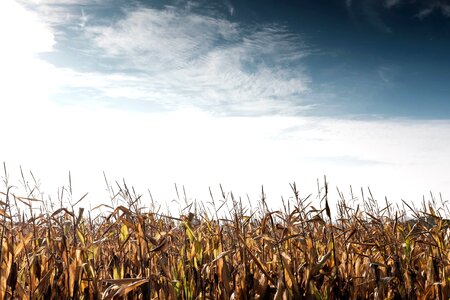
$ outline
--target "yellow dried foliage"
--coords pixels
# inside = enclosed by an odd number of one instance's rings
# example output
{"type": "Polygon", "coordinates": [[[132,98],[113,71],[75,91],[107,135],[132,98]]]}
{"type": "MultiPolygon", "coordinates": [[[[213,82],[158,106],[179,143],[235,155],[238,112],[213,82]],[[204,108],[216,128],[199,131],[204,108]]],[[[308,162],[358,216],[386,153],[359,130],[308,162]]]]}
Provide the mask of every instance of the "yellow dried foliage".
{"type": "MultiPolygon", "coordinates": [[[[403,211],[394,212],[390,205],[380,209],[374,202],[366,201],[365,209],[349,207],[344,200],[339,202],[337,215],[332,218],[327,200],[323,209],[316,209],[297,197],[292,203],[292,208],[284,211],[269,211],[263,200],[260,207],[250,213],[241,203],[232,198],[233,209],[219,218],[216,208],[215,217],[195,211],[179,217],[164,215],[155,210],[144,210],[137,205],[139,199],[124,187],[113,197],[122,197],[128,205],[107,206],[109,213],[98,214],[94,219],[82,209],[60,208],[25,219],[11,203],[9,191],[0,193],[1,254],[0,271],[0,299],[366,299],[448,299],[450,295],[450,222],[439,214],[442,210],[430,206],[414,211],[414,219],[405,220],[403,211]]],[[[30,210],[37,200],[34,196],[19,198],[30,210]]]]}

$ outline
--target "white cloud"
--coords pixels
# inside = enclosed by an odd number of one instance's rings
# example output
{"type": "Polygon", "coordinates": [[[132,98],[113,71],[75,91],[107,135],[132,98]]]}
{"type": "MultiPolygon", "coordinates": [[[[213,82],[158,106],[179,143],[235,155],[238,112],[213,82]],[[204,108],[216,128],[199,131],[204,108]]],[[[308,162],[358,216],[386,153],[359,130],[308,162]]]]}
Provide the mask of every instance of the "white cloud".
{"type": "MultiPolygon", "coordinates": [[[[29,3],[22,10],[39,17],[39,22],[45,29],[52,43],[48,50],[57,42],[63,45],[68,40],[76,38],[82,41],[77,47],[90,43],[93,48],[86,47],[83,51],[96,56],[86,57],[87,61],[94,60],[102,64],[108,64],[110,75],[93,70],[89,72],[55,68],[43,61],[36,61],[36,68],[27,68],[35,71],[39,63],[48,76],[38,78],[47,82],[41,86],[51,88],[53,93],[61,91],[65,93],[77,89],[97,91],[96,99],[104,103],[109,99],[114,102],[131,100],[146,101],[166,109],[175,109],[185,107],[197,107],[220,114],[257,115],[279,113],[296,113],[309,107],[300,102],[308,91],[309,79],[300,63],[303,56],[308,54],[300,37],[291,34],[282,27],[275,25],[248,27],[222,19],[210,17],[172,8],[158,9],[141,8],[125,11],[125,16],[109,26],[91,26],[89,13],[73,4],[81,4],[74,0],[57,6],[50,1],[41,1],[34,6],[29,3]],[[79,35],[84,30],[86,35],[67,36],[66,28],[76,28],[79,35]],[[138,73],[129,73],[130,68],[138,73]]],[[[12,52],[21,45],[12,45],[12,52]]],[[[10,67],[17,69],[15,60],[10,67]]],[[[33,37],[41,37],[30,30],[33,37]]],[[[14,81],[19,84],[30,81],[14,81]]],[[[46,39],[39,38],[40,43],[46,39]]]]}
{"type": "Polygon", "coordinates": [[[417,14],[416,15],[417,18],[422,19],[428,16],[433,10],[433,8],[428,7],[423,9],[417,14]]]}
{"type": "Polygon", "coordinates": [[[79,26],[82,28],[84,28],[89,19],[87,15],[85,13],[84,9],[81,9],[81,15],[79,23],[79,26]]]}
{"type": "Polygon", "coordinates": [[[170,68],[182,68],[189,64],[192,60],[199,59],[212,49],[216,40],[220,38],[229,39],[237,35],[237,29],[235,25],[226,21],[192,14],[180,13],[173,9],[156,10],[143,8],[128,13],[126,17],[120,20],[111,27],[94,27],[89,30],[97,45],[109,55],[115,57],[124,57],[128,63],[134,63],[133,67],[149,71],[160,72],[166,65],[170,68]]]}
{"type": "Polygon", "coordinates": [[[232,16],[234,15],[234,13],[235,8],[234,7],[229,0],[225,0],[224,3],[231,17],[232,16]]]}
{"type": "Polygon", "coordinates": [[[69,29],[81,31],[86,24],[89,18],[84,12],[83,7],[88,7],[104,5],[111,1],[107,0],[28,0],[13,0],[24,8],[38,16],[40,21],[52,27],[53,33],[57,41],[63,41],[68,38],[66,30],[69,29]]]}
{"type": "Polygon", "coordinates": [[[51,51],[55,42],[53,34],[50,28],[45,23],[41,22],[36,14],[26,9],[19,4],[12,0],[5,0],[0,2],[0,35],[2,39],[2,46],[0,49],[0,53],[1,57],[10,57],[14,55],[23,55],[32,56],[37,53],[42,52],[51,51]]]}
{"type": "Polygon", "coordinates": [[[102,1],[96,0],[28,0],[28,2],[39,5],[83,5],[97,3],[102,1]]]}
{"type": "Polygon", "coordinates": [[[385,0],[385,5],[388,9],[389,8],[393,7],[397,5],[402,1],[400,0],[385,0]]]}
{"type": "Polygon", "coordinates": [[[432,12],[437,11],[441,13],[444,17],[450,17],[450,5],[447,0],[417,0],[413,1],[395,0],[384,0],[384,6],[389,9],[390,8],[400,5],[400,4],[405,5],[412,5],[416,6],[421,7],[420,11],[414,16],[420,19],[424,18],[430,15],[432,12]]]}
{"type": "MultiPolygon", "coordinates": [[[[269,26],[258,28],[242,28],[237,24],[224,20],[169,9],[161,10],[140,8],[129,12],[126,17],[109,27],[100,26],[87,28],[88,37],[94,40],[97,46],[104,50],[106,56],[122,62],[121,68],[128,69],[133,68],[145,73],[146,84],[142,85],[147,91],[158,91],[159,96],[151,92],[144,98],[159,102],[172,102],[172,106],[180,103],[213,109],[218,107],[222,110],[227,110],[227,106],[250,103],[272,103],[264,113],[272,113],[271,108],[282,106],[284,110],[294,107],[293,102],[301,102],[301,95],[308,91],[309,80],[299,64],[300,60],[306,53],[299,38],[288,33],[283,28],[276,26],[269,26]]],[[[123,92],[127,87],[119,87],[123,92]]]]}
{"type": "Polygon", "coordinates": [[[2,87],[0,93],[0,111],[9,117],[11,117],[13,109],[20,110],[28,109],[31,111],[44,104],[42,99],[46,97],[53,88],[51,81],[55,77],[54,68],[37,57],[40,53],[53,51],[55,43],[55,38],[52,29],[46,23],[41,21],[38,15],[15,2],[10,0],[0,1],[0,34],[2,41],[0,49],[0,83],[2,87]]]}
{"type": "Polygon", "coordinates": [[[427,6],[421,10],[416,16],[420,19],[422,19],[430,15],[432,12],[437,11],[441,12],[443,16],[448,17],[450,17],[450,4],[442,3],[438,1],[438,2],[425,5],[427,6]]]}

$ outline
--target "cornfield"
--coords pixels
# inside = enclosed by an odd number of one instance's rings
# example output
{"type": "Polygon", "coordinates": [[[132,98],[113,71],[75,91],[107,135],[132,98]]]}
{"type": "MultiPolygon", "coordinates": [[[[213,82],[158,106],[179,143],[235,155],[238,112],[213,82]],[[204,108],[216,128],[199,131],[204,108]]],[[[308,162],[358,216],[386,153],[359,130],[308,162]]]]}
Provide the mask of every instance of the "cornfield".
{"type": "Polygon", "coordinates": [[[72,183],[59,194],[59,207],[50,200],[43,200],[35,180],[31,185],[22,174],[24,195],[18,196],[5,175],[4,190],[0,192],[1,253],[0,278],[0,299],[438,299],[449,299],[450,257],[449,222],[446,203],[433,198],[419,208],[405,203],[395,206],[386,201],[381,205],[370,196],[346,200],[343,195],[338,199],[336,213],[330,211],[326,181],[316,198],[310,197],[301,198],[295,184],[291,185],[293,197],[282,202],[281,210],[269,210],[263,189],[257,207],[253,207],[223,190],[220,196],[202,204],[187,201],[177,217],[161,212],[153,201],[146,208],[140,195],[123,183],[108,187],[112,201],[88,211],[80,207],[81,199],[72,202],[72,183]],[[64,208],[62,200],[69,197],[69,204],[64,208]]]}

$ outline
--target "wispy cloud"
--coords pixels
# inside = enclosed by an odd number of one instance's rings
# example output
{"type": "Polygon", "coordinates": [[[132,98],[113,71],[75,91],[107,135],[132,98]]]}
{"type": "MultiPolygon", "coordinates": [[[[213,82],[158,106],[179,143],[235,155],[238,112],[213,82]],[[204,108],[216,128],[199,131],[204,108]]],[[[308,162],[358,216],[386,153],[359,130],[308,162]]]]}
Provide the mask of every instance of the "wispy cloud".
{"type": "Polygon", "coordinates": [[[234,7],[229,0],[224,0],[224,3],[231,17],[232,16],[234,15],[234,13],[235,8],[234,7]]]}
{"type": "Polygon", "coordinates": [[[389,8],[393,7],[397,5],[402,1],[400,0],[385,0],[384,4],[385,6],[385,7],[389,8]]]}
{"type": "MultiPolygon", "coordinates": [[[[27,8],[37,14],[46,25],[51,26],[58,48],[70,47],[70,41],[77,40],[77,52],[82,54],[84,64],[93,66],[90,70],[80,69],[78,61],[67,57],[64,69],[58,69],[58,85],[64,96],[68,96],[68,92],[96,90],[99,101],[103,103],[133,100],[129,104],[146,101],[150,107],[158,106],[169,110],[187,107],[197,107],[220,115],[258,115],[284,113],[294,114],[309,108],[302,99],[309,93],[310,79],[302,65],[302,60],[309,52],[301,36],[290,33],[284,26],[276,24],[263,24],[250,26],[230,21],[214,12],[195,12],[188,7],[164,7],[159,9],[140,6],[123,6],[111,23],[104,20],[90,8],[102,6],[101,1],[87,3],[83,0],[65,0],[63,4],[48,0],[37,0],[26,4],[27,8]],[[83,4],[82,10],[77,4],[83,4]]],[[[225,2],[231,15],[234,9],[229,2],[225,2]]]]}
{"type": "Polygon", "coordinates": [[[349,14],[353,19],[357,19],[359,13],[364,20],[364,21],[369,23],[376,29],[382,32],[387,33],[392,33],[392,29],[386,24],[382,17],[381,13],[380,8],[383,4],[388,7],[396,5],[398,0],[387,0],[383,3],[375,0],[345,0],[345,5],[347,10],[349,14]]]}
{"type": "Polygon", "coordinates": [[[284,27],[272,24],[255,27],[246,27],[229,21],[170,8],[161,10],[145,8],[128,11],[125,17],[110,26],[92,26],[86,28],[86,37],[94,42],[94,47],[98,48],[105,59],[113,59],[120,62],[115,68],[116,72],[133,69],[145,74],[147,84],[142,84],[145,89],[159,91],[160,97],[151,96],[153,101],[171,101],[173,106],[179,103],[207,108],[213,111],[236,112],[239,105],[259,107],[261,113],[291,112],[297,108],[302,109],[302,95],[308,91],[309,79],[302,67],[301,60],[308,53],[300,37],[290,34],[284,27]]]}
{"type": "MultiPolygon", "coordinates": [[[[398,6],[410,6],[418,10],[415,16],[419,18],[424,18],[428,16],[433,12],[436,11],[440,13],[445,17],[450,17],[450,5],[447,0],[384,0],[384,6],[389,9],[398,6]]],[[[363,1],[369,1],[365,0],[363,1]]]]}
{"type": "Polygon", "coordinates": [[[426,18],[429,14],[431,14],[434,9],[435,8],[430,7],[426,7],[426,8],[421,9],[415,16],[420,19],[426,18]]]}
{"type": "Polygon", "coordinates": [[[430,1],[421,0],[417,1],[423,6],[423,11],[422,9],[419,13],[420,16],[422,13],[422,18],[428,15],[433,11],[437,11],[441,13],[442,15],[446,17],[450,17],[450,3],[447,2],[449,1],[443,0],[432,0],[430,1]],[[429,11],[424,14],[422,12],[429,11]]]}
{"type": "MultiPolygon", "coordinates": [[[[290,33],[285,27],[275,24],[248,26],[231,22],[223,18],[194,13],[190,9],[170,7],[155,9],[142,7],[124,8],[110,25],[98,25],[106,22],[97,15],[92,15],[91,5],[78,6],[83,0],[66,1],[62,6],[48,0],[20,5],[13,1],[6,0],[2,5],[9,2],[28,15],[16,25],[24,28],[23,33],[6,39],[11,52],[23,49],[32,49],[29,56],[33,61],[10,62],[8,72],[3,65],[2,78],[8,78],[8,95],[21,95],[20,99],[31,99],[32,85],[38,87],[43,97],[46,92],[53,101],[74,105],[118,107],[134,110],[161,111],[182,109],[188,107],[199,108],[217,115],[245,115],[296,114],[311,107],[301,100],[308,93],[310,80],[302,66],[301,60],[308,53],[301,37],[290,33]],[[34,55],[50,51],[55,53],[64,59],[64,69],[34,55]],[[78,55],[82,55],[82,63],[93,68],[80,68],[80,58],[69,57],[70,52],[56,52],[71,48],[75,39],[78,55]],[[29,82],[24,74],[34,74],[38,71],[46,76],[38,76],[29,82]],[[27,84],[29,93],[14,92],[23,84],[27,84]],[[26,21],[35,19],[34,23],[28,26],[26,21]],[[10,41],[24,41],[20,45],[10,41]],[[17,68],[23,64],[25,69],[17,68]]],[[[1,28],[7,28],[12,25],[8,23],[1,28]]],[[[2,18],[1,22],[7,22],[8,18],[2,18]]],[[[2,55],[2,61],[8,55],[2,55]]]]}
{"type": "Polygon", "coordinates": [[[435,11],[440,12],[443,16],[448,17],[450,17],[450,6],[447,2],[441,1],[431,1],[427,3],[422,4],[422,9],[415,15],[420,19],[422,19],[427,17],[432,13],[435,11]]]}
{"type": "Polygon", "coordinates": [[[379,5],[376,1],[370,0],[364,0],[362,4],[362,9],[367,18],[367,19],[374,27],[383,32],[388,33],[392,33],[392,29],[386,24],[381,15],[378,9],[378,5],[379,5]]]}
{"type": "Polygon", "coordinates": [[[384,65],[377,67],[377,72],[379,76],[379,77],[385,84],[392,85],[397,76],[399,72],[399,68],[398,67],[393,65],[390,66],[384,65]]]}
{"type": "Polygon", "coordinates": [[[375,0],[342,0],[350,15],[355,18],[355,12],[361,12],[365,18],[366,21],[379,30],[386,33],[392,33],[393,29],[383,20],[383,14],[388,10],[399,8],[409,7],[416,12],[413,16],[422,19],[428,17],[431,13],[436,12],[440,13],[443,17],[450,17],[450,5],[447,0],[385,0],[381,1],[375,0]]]}

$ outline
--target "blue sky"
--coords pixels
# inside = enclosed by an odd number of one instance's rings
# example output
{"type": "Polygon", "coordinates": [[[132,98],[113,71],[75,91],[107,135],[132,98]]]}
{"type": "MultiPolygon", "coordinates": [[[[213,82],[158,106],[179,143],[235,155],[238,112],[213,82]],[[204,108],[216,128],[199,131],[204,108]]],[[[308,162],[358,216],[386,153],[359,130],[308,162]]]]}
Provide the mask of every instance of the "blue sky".
{"type": "Polygon", "coordinates": [[[80,191],[101,195],[102,170],[114,178],[125,177],[143,189],[150,187],[162,199],[172,199],[174,182],[191,187],[192,197],[201,198],[210,193],[206,188],[222,183],[239,193],[258,193],[260,184],[266,184],[275,204],[280,194],[289,195],[289,182],[296,181],[312,192],[317,178],[327,175],[333,185],[375,187],[381,197],[419,199],[430,190],[445,193],[449,191],[450,181],[444,177],[450,166],[448,153],[450,130],[450,61],[447,56],[450,49],[450,5],[445,1],[400,0],[222,1],[6,0],[0,3],[0,32],[3,40],[0,52],[2,90],[0,108],[4,115],[0,122],[10,146],[0,150],[0,158],[14,166],[23,165],[42,175],[43,184],[51,190],[65,182],[61,179],[69,169],[78,174],[80,191]]]}
{"type": "MultiPolygon", "coordinates": [[[[178,94],[172,105],[177,106],[180,98],[186,97],[190,93],[201,94],[206,80],[216,80],[212,89],[215,94],[222,89],[218,86],[228,76],[253,81],[248,84],[234,83],[233,91],[257,89],[249,98],[263,97],[298,109],[302,115],[404,117],[430,119],[447,119],[450,115],[448,96],[450,87],[445,83],[450,81],[450,61],[447,57],[450,46],[450,29],[449,6],[444,2],[430,1],[239,1],[235,3],[228,1],[103,1],[91,2],[69,1],[67,5],[44,4],[28,5],[38,10],[66,10],[73,15],[71,19],[55,20],[54,28],[60,32],[53,52],[41,54],[42,58],[58,67],[67,67],[82,71],[123,74],[139,74],[152,78],[162,72],[164,83],[147,84],[148,88],[169,89],[178,94]],[[201,78],[207,63],[219,64],[228,59],[233,61],[234,65],[215,78],[201,78]],[[268,73],[275,80],[270,91],[263,95],[264,75],[268,73]],[[192,83],[185,78],[174,85],[172,76],[190,76],[195,76],[192,83]],[[197,69],[199,74],[191,74],[191,67],[197,69]]],[[[140,97],[136,103],[127,103],[126,107],[151,110],[168,108],[158,100],[148,101],[140,97]]],[[[215,109],[206,95],[199,100],[183,101],[190,105],[215,109]]],[[[89,98],[94,88],[65,90],[79,102],[79,93],[89,98]]],[[[242,95],[229,95],[228,89],[222,96],[230,101],[242,102],[242,95]]],[[[267,114],[283,112],[281,107],[267,108],[267,114]]],[[[230,108],[230,114],[240,114],[230,108]]]]}

